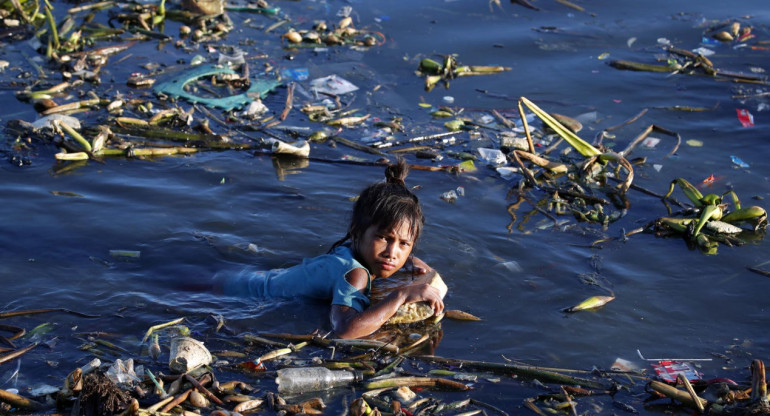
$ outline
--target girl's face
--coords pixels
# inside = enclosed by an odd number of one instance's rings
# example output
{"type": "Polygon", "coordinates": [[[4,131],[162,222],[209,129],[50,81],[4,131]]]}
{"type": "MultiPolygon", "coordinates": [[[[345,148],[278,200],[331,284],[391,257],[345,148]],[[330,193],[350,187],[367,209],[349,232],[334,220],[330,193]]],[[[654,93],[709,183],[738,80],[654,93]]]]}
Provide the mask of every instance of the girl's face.
{"type": "Polygon", "coordinates": [[[375,225],[370,226],[364,233],[362,237],[356,244],[357,257],[375,278],[388,278],[404,266],[412,250],[414,242],[409,225],[406,221],[402,222],[392,229],[381,230],[375,225]]]}

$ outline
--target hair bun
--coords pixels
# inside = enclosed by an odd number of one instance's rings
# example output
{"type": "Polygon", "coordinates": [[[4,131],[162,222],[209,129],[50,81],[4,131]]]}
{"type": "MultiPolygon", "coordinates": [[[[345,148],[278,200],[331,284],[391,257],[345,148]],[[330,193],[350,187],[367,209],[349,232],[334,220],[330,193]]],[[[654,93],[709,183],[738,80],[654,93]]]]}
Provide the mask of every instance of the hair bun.
{"type": "Polygon", "coordinates": [[[385,171],[386,182],[388,183],[401,185],[405,187],[405,179],[409,172],[409,166],[404,159],[399,157],[396,163],[388,165],[385,171]]]}

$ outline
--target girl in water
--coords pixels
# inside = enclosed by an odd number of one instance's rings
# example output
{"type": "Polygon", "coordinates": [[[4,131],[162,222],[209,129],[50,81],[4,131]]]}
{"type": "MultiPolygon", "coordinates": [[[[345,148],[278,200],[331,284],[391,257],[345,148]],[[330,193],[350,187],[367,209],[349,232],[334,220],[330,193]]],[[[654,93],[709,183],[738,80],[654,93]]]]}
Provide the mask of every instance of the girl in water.
{"type": "Polygon", "coordinates": [[[287,269],[276,269],[264,272],[245,271],[221,283],[224,294],[262,298],[285,298],[302,297],[331,300],[330,320],[333,331],[339,338],[356,338],[368,335],[380,328],[403,304],[426,300],[436,314],[442,313],[444,306],[439,290],[427,284],[419,284],[398,288],[374,305],[370,305],[371,285],[373,280],[392,276],[409,261],[416,272],[422,274],[433,272],[429,266],[411,254],[424,225],[424,216],[417,196],[408,189],[404,181],[408,173],[408,166],[402,158],[396,164],[387,166],[385,173],[386,181],[372,184],[363,190],[355,203],[346,235],[334,244],[327,254],[305,260],[300,264],[287,269]]]}

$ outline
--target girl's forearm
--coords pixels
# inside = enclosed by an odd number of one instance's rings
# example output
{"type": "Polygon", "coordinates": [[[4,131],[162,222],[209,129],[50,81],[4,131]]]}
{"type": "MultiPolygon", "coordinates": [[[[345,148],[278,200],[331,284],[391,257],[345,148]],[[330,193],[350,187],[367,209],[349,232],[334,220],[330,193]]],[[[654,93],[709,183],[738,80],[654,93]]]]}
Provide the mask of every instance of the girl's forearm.
{"type": "Polygon", "coordinates": [[[396,290],[381,301],[365,310],[364,312],[357,314],[345,322],[342,328],[335,328],[336,335],[341,338],[357,338],[371,334],[381,327],[397,310],[399,306],[404,303],[405,295],[402,290],[396,290]]]}

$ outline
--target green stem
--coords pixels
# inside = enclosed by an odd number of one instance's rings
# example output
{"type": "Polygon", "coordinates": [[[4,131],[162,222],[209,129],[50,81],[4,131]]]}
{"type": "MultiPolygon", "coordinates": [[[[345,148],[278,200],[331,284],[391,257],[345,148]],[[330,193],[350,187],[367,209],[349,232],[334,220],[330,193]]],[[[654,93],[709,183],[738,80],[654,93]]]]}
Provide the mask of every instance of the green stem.
{"type": "Polygon", "coordinates": [[[91,144],[79,133],[71,127],[65,123],[57,123],[58,126],[77,141],[87,152],[91,152],[92,148],[91,144]]]}
{"type": "Polygon", "coordinates": [[[674,69],[667,65],[661,65],[647,64],[624,60],[614,60],[609,63],[609,65],[617,69],[624,70],[638,71],[651,72],[663,72],[670,73],[674,71],[674,69]]]}
{"type": "Polygon", "coordinates": [[[51,32],[51,36],[53,43],[54,49],[58,50],[60,47],[60,42],[56,26],[56,23],[53,16],[51,12],[52,7],[46,1],[46,5],[44,8],[46,16],[51,32]]]}

